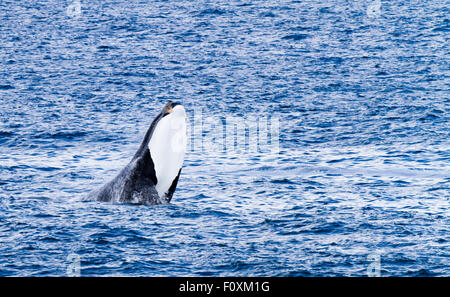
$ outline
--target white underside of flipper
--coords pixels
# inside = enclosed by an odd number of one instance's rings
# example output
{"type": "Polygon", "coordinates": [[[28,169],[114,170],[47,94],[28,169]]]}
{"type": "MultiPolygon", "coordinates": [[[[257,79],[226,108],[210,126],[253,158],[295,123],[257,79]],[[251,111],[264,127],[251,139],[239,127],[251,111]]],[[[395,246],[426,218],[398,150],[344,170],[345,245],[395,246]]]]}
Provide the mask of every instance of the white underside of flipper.
{"type": "Polygon", "coordinates": [[[186,148],[187,139],[186,130],[186,115],[184,107],[180,105],[176,105],[171,113],[163,117],[158,123],[154,130],[150,141],[148,145],[153,162],[157,180],[156,189],[160,198],[163,198],[167,193],[174,180],[177,176],[183,164],[186,148]]]}

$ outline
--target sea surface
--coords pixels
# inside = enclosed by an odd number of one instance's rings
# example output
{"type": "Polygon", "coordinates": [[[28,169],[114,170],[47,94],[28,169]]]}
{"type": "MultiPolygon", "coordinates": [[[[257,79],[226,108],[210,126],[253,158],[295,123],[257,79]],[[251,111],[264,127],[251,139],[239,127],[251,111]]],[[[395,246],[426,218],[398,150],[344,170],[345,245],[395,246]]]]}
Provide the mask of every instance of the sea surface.
{"type": "Polygon", "coordinates": [[[438,276],[450,276],[450,154],[449,3],[445,1],[344,1],[340,0],[272,1],[227,0],[205,1],[148,1],[140,0],[92,1],[4,1],[0,1],[0,276],[438,276]],[[115,176],[132,158],[153,118],[169,99],[184,104],[191,123],[197,115],[204,124],[190,124],[188,149],[178,187],[170,205],[155,206],[103,203],[85,200],[86,195],[115,176]],[[278,148],[249,150],[255,138],[250,131],[240,149],[220,149],[220,145],[200,147],[194,141],[210,140],[228,116],[246,123],[266,120],[279,123],[279,134],[270,134],[278,148]]]}

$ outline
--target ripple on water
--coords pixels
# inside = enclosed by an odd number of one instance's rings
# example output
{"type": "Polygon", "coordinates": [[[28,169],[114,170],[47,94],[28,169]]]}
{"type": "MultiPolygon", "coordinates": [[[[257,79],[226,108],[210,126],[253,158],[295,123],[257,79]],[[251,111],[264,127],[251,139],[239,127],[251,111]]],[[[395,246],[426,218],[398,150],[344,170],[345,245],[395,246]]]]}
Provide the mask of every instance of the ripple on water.
{"type": "Polygon", "coordinates": [[[0,276],[65,276],[70,254],[80,255],[82,276],[366,276],[371,255],[380,255],[382,276],[449,276],[448,226],[449,222],[448,82],[446,72],[448,20],[438,1],[382,3],[381,15],[368,17],[366,5],[342,3],[332,6],[322,1],[290,1],[280,6],[259,2],[234,2],[218,0],[206,6],[183,0],[152,2],[118,0],[105,6],[95,1],[83,1],[82,15],[72,20],[56,0],[47,0],[25,6],[11,1],[4,6],[15,14],[0,14],[0,33],[2,41],[0,65],[0,255],[0,276]],[[157,207],[80,201],[86,194],[114,176],[131,159],[151,121],[167,100],[181,101],[192,119],[202,108],[203,120],[191,129],[193,144],[187,154],[179,184],[171,204],[157,207]],[[210,140],[211,133],[224,127],[211,125],[205,120],[229,117],[243,119],[243,124],[251,126],[250,119],[280,118],[280,152],[248,151],[253,144],[264,144],[265,134],[247,135],[242,152],[207,147],[221,141],[220,136],[210,140]],[[32,16],[41,28],[23,22],[32,9],[49,12],[44,16],[32,16]]]}

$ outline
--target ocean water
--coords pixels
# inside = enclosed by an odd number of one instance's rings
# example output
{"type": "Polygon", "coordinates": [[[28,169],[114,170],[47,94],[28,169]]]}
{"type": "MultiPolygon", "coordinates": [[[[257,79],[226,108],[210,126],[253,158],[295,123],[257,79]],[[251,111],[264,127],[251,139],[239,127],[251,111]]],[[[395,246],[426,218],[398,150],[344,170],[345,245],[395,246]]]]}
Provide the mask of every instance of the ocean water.
{"type": "Polygon", "coordinates": [[[0,276],[13,276],[435,276],[450,276],[450,236],[449,33],[449,6],[447,1],[322,1],[250,1],[246,0],[188,1],[149,1],[139,0],[92,1],[0,1],[0,276]],[[187,110],[192,127],[183,171],[171,205],[153,206],[101,203],[82,199],[114,176],[132,158],[153,118],[168,100],[180,101],[187,110]],[[197,142],[212,138],[227,116],[249,124],[266,119],[280,130],[269,135],[278,148],[250,150],[255,137],[251,132],[239,149],[221,149],[220,145],[199,147],[197,142]]]}

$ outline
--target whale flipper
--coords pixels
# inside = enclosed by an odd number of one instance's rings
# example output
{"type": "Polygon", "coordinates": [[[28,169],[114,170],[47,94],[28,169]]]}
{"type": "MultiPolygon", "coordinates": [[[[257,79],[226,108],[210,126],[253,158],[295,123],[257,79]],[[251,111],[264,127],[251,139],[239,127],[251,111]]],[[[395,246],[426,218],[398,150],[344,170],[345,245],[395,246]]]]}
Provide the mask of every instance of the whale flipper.
{"type": "Polygon", "coordinates": [[[181,151],[179,145],[173,146],[173,137],[185,137],[186,133],[186,128],[185,124],[186,116],[184,109],[180,104],[169,102],[153,121],[144,138],[138,150],[128,165],[120,171],[116,177],[98,190],[91,193],[87,198],[99,201],[116,202],[139,204],[148,204],[152,205],[169,203],[175,190],[180,176],[185,147],[181,151]],[[151,154],[156,154],[156,164],[151,154]],[[157,180],[159,176],[163,181],[157,180]],[[156,129],[155,138],[153,134],[156,129]]]}

